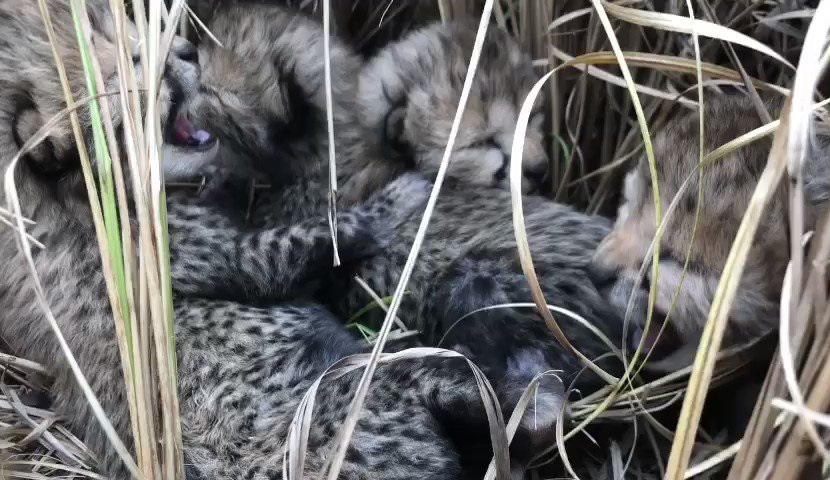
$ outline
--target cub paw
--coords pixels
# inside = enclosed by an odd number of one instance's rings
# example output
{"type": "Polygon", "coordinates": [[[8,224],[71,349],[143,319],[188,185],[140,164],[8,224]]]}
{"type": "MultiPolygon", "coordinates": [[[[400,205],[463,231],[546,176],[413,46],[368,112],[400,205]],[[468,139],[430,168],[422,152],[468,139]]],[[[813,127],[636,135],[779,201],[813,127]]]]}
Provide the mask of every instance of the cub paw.
{"type": "Polygon", "coordinates": [[[427,200],[434,186],[433,182],[418,173],[409,172],[401,175],[397,179],[390,183],[390,187],[394,189],[398,196],[408,203],[422,203],[427,200]]]}
{"type": "Polygon", "coordinates": [[[338,244],[338,250],[341,262],[348,263],[362,260],[379,254],[388,244],[382,236],[378,235],[373,221],[368,218],[360,216],[349,216],[338,218],[337,232],[338,244]]]}
{"type": "Polygon", "coordinates": [[[388,217],[392,220],[402,221],[408,219],[413,213],[422,211],[428,199],[433,187],[433,183],[421,175],[416,173],[404,173],[386,186],[378,195],[385,201],[380,203],[387,205],[388,211],[388,217]]]}
{"type": "Polygon", "coordinates": [[[565,400],[565,388],[560,378],[554,373],[545,360],[541,351],[534,349],[526,349],[518,352],[508,359],[506,373],[501,385],[506,407],[511,410],[517,406],[531,382],[538,378],[536,385],[530,392],[530,397],[520,423],[521,428],[528,437],[532,448],[539,448],[555,440],[555,425],[562,412],[562,407],[565,400]]]}

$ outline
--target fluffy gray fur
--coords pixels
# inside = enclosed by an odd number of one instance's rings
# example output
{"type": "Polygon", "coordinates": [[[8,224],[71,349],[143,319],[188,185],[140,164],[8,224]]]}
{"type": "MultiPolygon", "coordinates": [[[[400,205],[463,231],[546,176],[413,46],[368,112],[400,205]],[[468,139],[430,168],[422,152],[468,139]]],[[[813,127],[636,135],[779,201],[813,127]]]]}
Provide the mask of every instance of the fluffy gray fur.
{"type": "MultiPolygon", "coordinates": [[[[264,225],[324,217],[327,205],[325,117],[321,27],[311,20],[277,9],[260,6],[231,7],[209,26],[226,48],[206,42],[199,49],[204,68],[204,92],[191,103],[190,114],[219,133],[231,159],[237,146],[246,148],[256,170],[268,172],[276,187],[257,202],[254,224],[264,225]],[[250,64],[268,73],[238,71],[233,65],[250,64]],[[224,109],[225,104],[239,106],[231,110],[224,109]],[[305,136],[296,135],[300,126],[305,136]]],[[[495,383],[506,407],[510,409],[527,383],[538,373],[554,369],[563,371],[568,381],[580,367],[575,357],[560,346],[535,312],[525,309],[495,310],[475,315],[454,326],[457,319],[479,308],[510,302],[531,302],[531,295],[519,263],[512,225],[510,193],[463,177],[443,190],[401,313],[410,326],[419,329],[426,344],[448,347],[465,353],[479,365],[495,383]]],[[[617,276],[592,266],[593,251],[610,230],[610,222],[534,196],[524,198],[529,241],[547,300],[583,316],[615,340],[620,339],[621,315],[605,298],[617,276]]],[[[333,39],[334,105],[339,177],[342,193],[351,200],[365,196],[375,182],[367,182],[381,166],[387,182],[401,170],[397,157],[374,157],[385,139],[358,121],[363,112],[378,105],[353,105],[357,61],[333,39]]],[[[415,211],[394,231],[383,253],[359,263],[356,270],[380,295],[390,295],[398,281],[417,228],[424,202],[418,197],[415,211]]],[[[524,96],[506,86],[527,86],[528,66],[513,69],[512,62],[525,57],[493,52],[476,75],[504,89],[476,88],[472,104],[492,113],[488,105],[503,105],[514,113],[491,120],[513,119],[524,96]]],[[[435,45],[448,48],[419,48],[421,66],[466,65],[465,48],[453,46],[457,37],[465,46],[470,37],[469,25],[455,24],[445,27],[435,26],[412,36],[418,43],[435,36],[435,45]]],[[[589,359],[606,353],[606,347],[584,328],[562,315],[557,318],[571,340],[589,359]]],[[[343,316],[372,301],[359,287],[352,285],[344,297],[339,289],[319,297],[343,316]]],[[[539,433],[549,432],[559,412],[551,409],[528,416],[525,425],[539,433]]],[[[456,104],[423,112],[439,132],[450,120],[456,104]]],[[[439,98],[447,98],[461,83],[437,83],[420,86],[428,97],[437,88],[448,90],[439,98]]],[[[550,398],[539,405],[561,405],[561,388],[550,386],[539,393],[550,398]]],[[[460,135],[467,140],[488,131],[480,124],[466,124],[460,135]]],[[[434,167],[427,162],[415,166],[430,174],[434,167]]],[[[406,69],[385,73],[406,78],[406,69]]],[[[387,67],[398,68],[391,60],[387,67]]]]}
{"type": "MultiPolygon", "coordinates": [[[[171,195],[170,208],[175,300],[175,327],[180,385],[181,415],[188,479],[273,479],[282,477],[282,448],[288,424],[301,397],[318,375],[339,358],[361,351],[361,347],[324,308],[311,304],[277,302],[306,288],[305,271],[326,273],[328,240],[315,223],[284,228],[276,226],[256,232],[243,231],[203,199],[171,195]],[[267,304],[253,305],[258,290],[271,298],[267,304]]],[[[26,157],[16,172],[24,214],[38,223],[30,230],[46,247],[35,252],[35,264],[50,307],[76,358],[120,437],[131,444],[122,370],[94,232],[73,140],[67,123],[58,125],[41,148],[26,157]]],[[[456,360],[422,360],[381,367],[348,452],[341,478],[358,479],[464,478],[462,461],[444,425],[448,420],[477,425],[484,419],[476,386],[463,363],[456,360]]],[[[0,334],[15,354],[42,363],[53,375],[53,406],[82,441],[98,455],[103,472],[112,479],[128,477],[95,420],[34,298],[33,284],[11,230],[0,230],[0,251],[6,265],[0,283],[0,334]]],[[[0,1],[0,37],[13,40],[0,43],[0,157],[7,162],[26,139],[64,106],[49,46],[35,3],[4,0],[0,1]]],[[[357,208],[343,213],[341,241],[357,259],[384,243],[377,218],[391,219],[403,196],[424,196],[428,183],[409,177],[357,208]]],[[[313,415],[306,478],[317,478],[345,413],[358,377],[349,375],[323,383],[313,415]]],[[[199,73],[190,44],[177,40],[167,65],[162,98],[163,121],[168,122],[174,99],[187,100],[198,88],[199,73]]],[[[69,78],[78,93],[83,91],[83,75],[67,1],[48,1],[69,78]]],[[[107,1],[89,0],[95,45],[108,85],[117,85],[107,1]]],[[[89,131],[86,111],[81,120],[89,131]]]]}

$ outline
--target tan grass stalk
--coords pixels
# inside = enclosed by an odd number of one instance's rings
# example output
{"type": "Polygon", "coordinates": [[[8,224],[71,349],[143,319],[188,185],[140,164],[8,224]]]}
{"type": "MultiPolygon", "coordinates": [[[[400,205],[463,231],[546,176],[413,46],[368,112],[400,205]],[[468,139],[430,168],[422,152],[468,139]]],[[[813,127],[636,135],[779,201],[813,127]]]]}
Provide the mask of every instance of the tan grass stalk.
{"type": "Polygon", "coordinates": [[[715,468],[733,457],[740,448],[741,442],[739,441],[734,443],[725,449],[698,463],[688,469],[684,476],[684,480],[693,478],[715,468]]]}
{"type": "MultiPolygon", "coordinates": [[[[801,211],[802,199],[800,195],[800,172],[811,116],[808,107],[812,97],[812,93],[824,64],[822,52],[824,45],[824,38],[830,26],[827,11],[815,18],[810,26],[796,75],[793,99],[793,120],[789,126],[791,137],[788,146],[788,166],[793,178],[795,196],[791,202],[791,211],[796,217],[790,235],[801,237],[799,232],[803,230],[803,217],[801,211]]],[[[792,278],[785,287],[786,291],[782,298],[781,364],[784,369],[774,371],[788,386],[789,392],[801,412],[801,421],[797,428],[797,438],[806,433],[820,453],[826,451],[821,440],[817,436],[814,425],[807,419],[807,411],[800,389],[795,378],[793,353],[789,350],[791,339],[786,335],[789,330],[789,319],[792,314],[798,314],[797,304],[800,282],[792,278]],[[785,298],[789,300],[788,304],[783,303],[785,298]]],[[[803,467],[804,459],[800,459],[795,446],[799,442],[793,439],[786,444],[777,461],[773,460],[778,466],[778,470],[773,473],[773,478],[792,478],[803,467]]],[[[803,257],[800,238],[795,238],[796,245],[792,247],[793,262],[800,262],[803,257]]],[[[732,478],[740,474],[736,467],[748,461],[745,456],[740,456],[730,476],[732,478]]],[[[826,9],[830,8],[827,2],[822,2],[818,7],[826,9]]],[[[783,436],[779,435],[775,445],[781,445],[783,436]]],[[[815,361],[827,364],[826,357],[815,361]]],[[[815,390],[807,395],[816,399],[815,390]]],[[[768,390],[773,396],[778,390],[768,390]]],[[[797,340],[794,347],[799,348],[797,340]]],[[[748,472],[747,465],[742,466],[748,472]]],[[[827,408],[819,403],[819,407],[827,408]]]]}
{"type": "MultiPolygon", "coordinates": [[[[545,82],[554,72],[549,72],[532,89],[522,108],[514,137],[512,157],[510,171],[514,226],[523,269],[531,287],[531,291],[539,312],[560,343],[576,355],[584,365],[593,370],[611,384],[617,385],[609,396],[598,406],[594,413],[581,422],[576,428],[569,432],[570,436],[581,430],[606,409],[624,383],[602,371],[592,362],[572,347],[548,310],[544,308],[545,302],[543,293],[536,277],[525,232],[521,198],[516,183],[521,171],[522,142],[515,139],[523,139],[525,134],[532,104],[545,82]]],[[[644,113],[638,99],[631,74],[627,67],[618,42],[599,0],[593,0],[596,11],[618,58],[620,67],[627,82],[644,141],[652,172],[652,186],[655,198],[655,209],[658,225],[660,222],[660,212],[659,193],[654,170],[654,158],[644,113]]],[[[656,293],[653,285],[649,300],[649,322],[651,317],[656,293]]],[[[656,285],[658,249],[654,248],[654,275],[656,285]]],[[[557,425],[557,432],[560,433],[561,425],[557,425]]],[[[564,436],[557,443],[566,440],[564,436]]],[[[564,64],[558,68],[568,66],[564,64]]]]}
{"type": "MultiPolygon", "coordinates": [[[[796,408],[796,413],[813,447],[827,460],[830,459],[830,453],[824,445],[819,432],[809,417],[810,409],[806,407],[804,395],[799,384],[796,363],[797,355],[793,350],[798,348],[802,334],[793,332],[791,319],[797,308],[798,302],[792,298],[799,291],[792,285],[795,281],[795,262],[793,259],[788,265],[783,284],[780,304],[779,353],[785,384],[796,408]]],[[[804,193],[796,189],[796,193],[804,193]]],[[[798,242],[803,245],[806,241],[798,242]]]]}
{"type": "MultiPolygon", "coordinates": [[[[694,243],[698,230],[700,219],[700,212],[704,194],[704,177],[705,171],[704,167],[705,153],[705,107],[703,85],[703,76],[700,47],[693,7],[690,0],[686,0],[687,9],[692,22],[691,34],[694,46],[698,95],[699,160],[698,167],[698,189],[694,215],[694,223],[686,252],[680,280],[674,293],[664,321],[660,326],[654,343],[658,343],[670,321],[677,300],[680,294],[688,270],[694,243]]],[[[639,344],[635,353],[635,358],[640,354],[650,326],[650,318],[646,324],[639,344]]],[[[644,368],[653,352],[649,351],[644,358],[642,364],[637,370],[637,374],[644,368]]],[[[655,237],[654,244],[658,244],[663,228],[655,237]]]]}
{"type": "MultiPolygon", "coordinates": [[[[655,223],[659,226],[662,222],[662,209],[654,154],[646,118],[638,96],[636,92],[634,81],[623,54],[615,33],[604,8],[605,4],[602,0],[591,0],[619,63],[620,68],[626,81],[633,106],[637,119],[643,141],[651,176],[651,184],[654,200],[655,223]]],[[[658,280],[660,233],[659,229],[655,236],[652,257],[652,284],[649,294],[647,319],[644,328],[648,330],[652,318],[656,296],[656,287],[658,280]]],[[[642,347],[642,341],[634,355],[633,363],[635,363],[642,347]]]]}
{"type": "Polygon", "coordinates": [[[329,200],[328,217],[333,247],[333,263],[336,268],[341,264],[337,240],[337,177],[333,109],[331,64],[330,51],[330,0],[323,0],[324,53],[324,73],[326,104],[326,114],[328,138],[329,168],[329,200]]]}
{"type": "MultiPolygon", "coordinates": [[[[384,301],[371,287],[365,280],[358,276],[354,276],[353,280],[369,295],[373,302],[385,312],[388,312],[389,308],[384,301]]],[[[409,329],[404,322],[397,316],[395,316],[394,321],[399,328],[405,331],[409,329]]]]}
{"type": "MultiPolygon", "coordinates": [[[[695,74],[697,69],[697,61],[668,55],[631,51],[624,51],[623,56],[630,66],[652,68],[662,72],[673,72],[689,74],[695,74]]],[[[725,67],[701,61],[701,69],[710,77],[739,82],[743,81],[742,77],[739,72],[725,67]]],[[[616,55],[612,52],[605,52],[601,51],[588,53],[581,56],[586,64],[593,65],[617,65],[616,55]]],[[[790,89],[756,79],[751,78],[752,84],[756,87],[786,95],[790,94],[790,89]]],[[[574,58],[558,48],[551,47],[557,58],[567,61],[574,58]]],[[[603,81],[608,76],[613,76],[615,85],[619,84],[619,76],[604,72],[603,81]]],[[[648,91],[657,90],[652,87],[640,86],[648,91]]],[[[537,65],[548,61],[537,61],[537,65]]]]}
{"type": "MultiPolygon", "coordinates": [[[[121,244],[121,251],[113,257],[113,263],[116,267],[115,277],[118,286],[119,306],[125,323],[124,330],[128,332],[135,321],[134,302],[132,296],[132,272],[134,264],[127,203],[118,145],[116,140],[108,98],[104,96],[97,104],[100,109],[101,121],[106,137],[100,134],[95,139],[96,156],[102,188],[105,192],[114,188],[117,192],[117,210],[120,215],[120,230],[116,227],[113,209],[114,205],[106,205],[106,195],[104,199],[104,221],[111,248],[121,244]],[[115,188],[110,184],[114,178],[115,188]],[[107,211],[111,212],[108,220],[107,211]],[[118,269],[124,272],[119,274],[118,269]],[[118,280],[119,275],[123,281],[118,280]]],[[[143,406],[142,395],[146,390],[146,386],[142,383],[143,364],[129,350],[134,347],[128,343],[128,358],[130,373],[126,381],[133,381],[132,387],[139,395],[131,412],[134,430],[138,433],[134,438],[139,461],[144,472],[152,470],[155,453],[155,443],[151,440],[154,435],[147,427],[152,425],[146,417],[151,410],[143,406]]],[[[88,88],[93,95],[105,89],[94,46],[91,40],[91,27],[89,23],[85,2],[73,0],[72,7],[79,22],[79,43],[83,42],[81,48],[87,52],[88,88]]],[[[97,105],[92,103],[93,114],[97,105]]],[[[127,333],[127,342],[132,335],[127,333]]]]}
{"type": "MultiPolygon", "coordinates": [[[[616,57],[611,52],[597,52],[581,56],[584,62],[582,65],[588,65],[584,69],[585,72],[594,77],[616,86],[627,88],[627,84],[625,79],[594,66],[600,64],[616,65],[616,57]],[[602,53],[607,56],[608,63],[602,62],[593,63],[602,53]]],[[[635,84],[635,89],[639,93],[670,101],[676,101],[687,106],[692,107],[698,106],[696,102],[669,92],[665,92],[649,86],[640,84],[635,84]]],[[[551,52],[557,59],[568,62],[574,60],[574,57],[560,50],[555,47],[551,47],[551,52]]],[[[547,59],[543,63],[548,64],[547,59]]]]}
{"type": "MultiPolygon", "coordinates": [[[[142,37],[141,46],[145,78],[149,86],[148,115],[146,125],[150,126],[150,135],[144,135],[138,89],[127,45],[126,12],[122,1],[110,0],[114,17],[121,91],[118,95],[124,123],[127,159],[130,166],[135,206],[138,212],[140,262],[135,261],[128,210],[127,192],[107,94],[97,95],[104,87],[91,39],[91,31],[84,0],[72,0],[71,4],[91,97],[82,104],[89,103],[95,137],[97,169],[102,183],[102,204],[99,200],[90,161],[80,129],[74,100],[57,49],[45,0],[39,3],[52,46],[82,164],[94,222],[123,365],[136,450],[141,460],[141,473],[117,436],[91,392],[69,351],[46,304],[42,287],[36,277],[29,244],[25,235],[19,239],[24,256],[35,277],[36,294],[79,382],[104,430],[134,476],[145,478],[182,478],[181,443],[175,381],[175,356],[172,335],[172,309],[168,269],[163,190],[161,184],[157,142],[159,127],[153,111],[166,51],[172,41],[173,21],[182,9],[182,1],[176,1],[172,13],[160,12],[159,5],[151,6],[150,38],[142,37]],[[170,21],[163,44],[159,45],[159,14],[167,15],[170,21]],[[164,441],[159,444],[154,430],[159,410],[164,441]],[[151,184],[149,189],[145,188],[148,175],[151,184]],[[150,356],[155,355],[155,366],[150,356]]],[[[18,153],[6,174],[6,190],[12,210],[19,214],[20,208],[14,185],[13,171],[19,158],[44,138],[54,118],[18,153]]],[[[142,7],[137,6],[139,31],[147,32],[142,7]]],[[[23,219],[17,218],[17,226],[24,225],[23,219]]]]}
{"type": "MultiPolygon", "coordinates": [[[[66,342],[50,309],[31,254],[31,247],[26,236],[22,235],[18,237],[20,248],[32,275],[37,301],[55,335],[71,369],[103,430],[127,467],[134,475],[138,477],[138,468],[112,426],[80,369],[66,342]]],[[[93,180],[91,166],[85,146],[75,105],[60,55],[57,49],[56,39],[48,9],[45,0],[39,0],[39,6],[47,35],[51,44],[60,80],[66,99],[73,133],[78,146],[82,169],[90,200],[96,232],[100,247],[104,272],[111,272],[110,258],[103,226],[102,214],[98,204],[95,184],[93,180]]],[[[19,232],[26,231],[21,216],[21,209],[14,179],[14,172],[20,157],[45,137],[45,131],[40,138],[33,137],[11,161],[4,178],[7,200],[13,213],[17,216],[16,220],[19,232]]],[[[118,316],[118,302],[111,276],[107,274],[107,286],[115,316],[118,316]]],[[[116,321],[116,330],[120,329],[116,321]]]]}
{"type": "Polygon", "coordinates": [[[633,24],[674,32],[690,34],[694,31],[699,35],[741,45],[762,53],[790,68],[795,69],[790,63],[774,50],[753,38],[729,28],[703,20],[686,18],[681,16],[657,12],[652,12],[625,7],[602,0],[603,7],[612,15],[620,19],[633,24]]]}
{"type": "Polygon", "coordinates": [[[521,185],[522,181],[522,161],[527,127],[535,101],[547,81],[555,70],[542,77],[533,87],[526,98],[520,111],[513,139],[509,175],[513,216],[514,232],[523,272],[529,284],[534,302],[537,306],[537,310],[556,339],[562,346],[577,357],[583,365],[588,366],[603,379],[610,383],[614,383],[618,380],[599,368],[572,345],[547,307],[547,303],[534,268],[525,226],[521,185]]]}

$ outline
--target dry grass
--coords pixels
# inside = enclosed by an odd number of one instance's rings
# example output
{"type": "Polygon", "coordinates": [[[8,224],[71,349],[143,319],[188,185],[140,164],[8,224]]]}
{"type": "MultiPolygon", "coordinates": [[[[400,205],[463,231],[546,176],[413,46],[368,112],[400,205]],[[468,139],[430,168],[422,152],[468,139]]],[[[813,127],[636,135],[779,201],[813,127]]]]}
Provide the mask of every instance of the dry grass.
{"type": "MultiPolygon", "coordinates": [[[[543,479],[552,466],[574,478],[707,478],[719,472],[732,480],[806,478],[807,472],[830,471],[827,433],[830,422],[830,327],[825,266],[830,255],[830,215],[824,219],[806,247],[799,194],[802,183],[801,164],[813,111],[824,107],[812,103],[828,91],[821,75],[830,55],[825,42],[830,24],[830,2],[784,1],[673,0],[653,1],[552,0],[376,1],[332,2],[330,13],[324,0],[289,1],[332,22],[331,28],[367,53],[410,28],[430,19],[485,14],[513,35],[533,56],[541,74],[547,73],[533,94],[545,94],[551,173],[547,195],[593,213],[615,214],[622,174],[635,158],[645,155],[653,166],[650,135],[669,120],[669,107],[697,108],[699,98],[727,85],[791,96],[792,113],[711,152],[701,152],[702,167],[761,136],[776,134],[768,164],[743,221],[720,284],[694,366],[656,378],[643,378],[637,351],[621,379],[600,371],[595,359],[582,358],[585,367],[599,373],[609,384],[595,393],[573,392],[557,431],[558,442],[533,461],[543,479]],[[725,389],[769,351],[767,343],[719,352],[727,315],[761,212],[783,176],[792,184],[790,269],[782,291],[780,347],[772,362],[746,434],[737,442],[703,426],[701,416],[707,395],[715,385],[725,389]]],[[[22,359],[1,356],[0,458],[9,478],[95,477],[93,458],[51,412],[29,406],[19,398],[46,391],[43,368],[22,359]]],[[[173,341],[166,330],[168,304],[153,305],[151,318],[137,318],[130,308],[130,281],[144,274],[168,303],[165,252],[147,250],[157,260],[152,271],[136,272],[130,258],[116,255],[124,249],[107,236],[107,225],[122,222],[105,203],[99,217],[99,234],[113,305],[127,305],[120,321],[125,365],[131,345],[140,346],[138,325],[153,325],[142,333],[151,335],[159,352],[173,341]]],[[[141,379],[161,378],[163,405],[141,403],[148,393],[131,395],[137,439],[142,438],[136,463],[148,478],[180,478],[180,462],[174,447],[158,453],[155,438],[166,437],[165,445],[178,445],[174,388],[170,388],[170,358],[150,358],[146,353],[138,362],[149,370],[135,377],[125,368],[129,386],[142,392],[141,379]]],[[[408,279],[406,274],[392,299],[375,299],[388,313],[380,332],[361,331],[376,345],[371,357],[338,366],[338,370],[364,368],[364,378],[354,403],[355,412],[369,390],[372,371],[377,362],[396,360],[381,353],[386,340],[407,333],[395,314],[408,279]]],[[[146,118],[131,116],[128,126],[135,141],[124,164],[137,171],[158,163],[152,145],[154,111],[146,118]]],[[[153,182],[142,186],[157,203],[138,207],[146,236],[134,240],[146,248],[162,237],[163,201],[159,173],[151,168],[153,182]]],[[[562,344],[579,354],[556,325],[556,316],[571,314],[549,305],[535,284],[534,304],[562,344]]],[[[518,195],[514,199],[516,234],[526,275],[534,287],[532,253],[527,247],[518,195]]],[[[124,201],[117,158],[113,158],[112,183],[101,182],[111,207],[124,201]]],[[[304,447],[297,434],[310,411],[298,412],[289,453],[294,476],[304,447]]],[[[159,31],[163,13],[156,4],[147,17],[139,6],[141,32],[159,31]]],[[[334,479],[356,416],[349,416],[328,474],[334,479]]],[[[159,57],[167,35],[149,35],[143,61],[159,57]]],[[[0,221],[20,231],[24,242],[26,221],[0,208],[0,221]]],[[[509,440],[521,410],[532,400],[532,387],[506,425],[509,440]]],[[[515,142],[511,179],[520,171],[521,142],[515,142]]],[[[113,136],[104,121],[98,139],[103,148],[113,136]]],[[[504,473],[503,454],[487,474],[504,473]]],[[[420,234],[407,264],[408,270],[417,258],[420,234]]],[[[497,426],[504,421],[489,406],[488,417],[497,426]]],[[[137,105],[135,97],[120,95],[122,106],[137,105]]],[[[423,350],[410,355],[448,355],[438,350],[423,350]]],[[[486,382],[476,373],[484,398],[489,397],[486,382]]],[[[654,261],[642,266],[659,275],[654,261]]],[[[430,200],[432,206],[441,185],[440,179],[430,200]]],[[[495,428],[493,438],[498,445],[503,439],[495,428]]],[[[703,114],[701,122],[719,122],[703,114]]],[[[656,245],[651,259],[660,258],[656,245]]],[[[609,356],[622,356],[609,347],[609,356]]]]}

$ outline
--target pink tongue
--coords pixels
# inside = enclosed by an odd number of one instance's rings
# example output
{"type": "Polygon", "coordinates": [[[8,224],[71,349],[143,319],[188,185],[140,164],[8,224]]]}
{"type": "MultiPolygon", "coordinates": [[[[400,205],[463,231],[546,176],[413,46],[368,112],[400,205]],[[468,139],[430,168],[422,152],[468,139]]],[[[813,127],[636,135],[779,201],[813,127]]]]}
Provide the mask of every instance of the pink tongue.
{"type": "Polygon", "coordinates": [[[177,143],[185,144],[189,143],[193,135],[194,129],[190,123],[184,115],[180,115],[176,118],[174,126],[175,134],[175,139],[177,143]]]}

